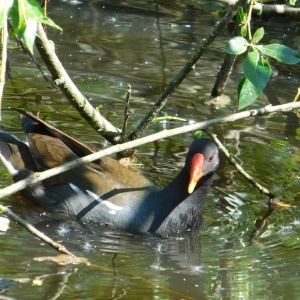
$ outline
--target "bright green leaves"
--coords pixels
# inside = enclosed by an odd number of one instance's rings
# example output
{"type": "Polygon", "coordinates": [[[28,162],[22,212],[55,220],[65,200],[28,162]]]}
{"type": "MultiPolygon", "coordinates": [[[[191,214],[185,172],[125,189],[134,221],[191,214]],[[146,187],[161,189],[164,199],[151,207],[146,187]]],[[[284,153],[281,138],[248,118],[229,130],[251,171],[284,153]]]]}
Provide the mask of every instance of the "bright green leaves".
{"type": "Polygon", "coordinates": [[[267,61],[262,58],[260,58],[259,53],[256,51],[251,51],[243,62],[243,70],[245,77],[246,77],[252,82],[255,87],[262,91],[266,85],[270,77],[272,71],[267,61]]]}
{"type": "Polygon", "coordinates": [[[286,46],[279,44],[269,44],[271,45],[262,46],[258,46],[258,49],[264,54],[268,56],[272,57],[281,62],[287,64],[295,64],[300,62],[300,58],[296,51],[286,46]]]}
{"type": "Polygon", "coordinates": [[[7,17],[10,19],[14,29],[11,34],[16,34],[29,50],[32,52],[38,23],[42,23],[56,28],[62,30],[51,19],[45,16],[43,10],[36,0],[1,0],[0,9],[0,30],[7,17]]]}
{"type": "Polygon", "coordinates": [[[243,7],[241,7],[236,15],[236,17],[241,26],[241,33],[242,37],[245,37],[247,34],[247,22],[248,24],[247,20],[248,14],[245,12],[244,11],[243,7]]]}
{"type": "MultiPolygon", "coordinates": [[[[244,37],[235,37],[228,42],[224,50],[228,53],[234,55],[239,55],[249,50],[251,50],[243,62],[243,72],[245,76],[239,84],[238,89],[239,109],[244,108],[253,103],[263,90],[269,81],[272,71],[270,66],[265,57],[268,56],[286,64],[295,64],[300,62],[300,58],[296,51],[286,46],[279,44],[272,44],[263,46],[261,45],[255,45],[264,37],[264,28],[261,27],[255,31],[251,41],[247,41],[244,37]]],[[[244,20],[246,16],[241,10],[238,18],[244,20]]]]}
{"type": "Polygon", "coordinates": [[[257,29],[253,36],[252,41],[252,43],[257,43],[263,38],[264,34],[264,28],[262,27],[258,29],[257,29]]]}
{"type": "Polygon", "coordinates": [[[248,54],[246,58],[243,62],[243,70],[245,77],[239,85],[238,89],[239,105],[239,109],[246,107],[255,101],[268,82],[272,72],[271,68],[268,62],[264,58],[259,55],[258,51],[254,50],[248,54]]]}
{"type": "MultiPolygon", "coordinates": [[[[245,77],[239,85],[238,90],[239,105],[239,109],[244,108],[253,103],[266,86],[270,78],[272,72],[271,68],[269,64],[259,52],[260,51],[263,55],[271,57],[283,63],[290,64],[295,64],[300,62],[300,58],[297,54],[297,52],[290,48],[283,45],[277,44],[272,44],[264,46],[257,46],[251,43],[252,50],[247,56],[243,62],[243,72],[245,77]]],[[[263,36],[264,32],[262,28],[259,28],[255,33],[252,41],[259,41],[263,36]]]]}
{"type": "Polygon", "coordinates": [[[247,49],[248,42],[245,38],[241,37],[234,37],[228,42],[224,50],[228,53],[234,55],[238,55],[244,53],[247,49]]]}

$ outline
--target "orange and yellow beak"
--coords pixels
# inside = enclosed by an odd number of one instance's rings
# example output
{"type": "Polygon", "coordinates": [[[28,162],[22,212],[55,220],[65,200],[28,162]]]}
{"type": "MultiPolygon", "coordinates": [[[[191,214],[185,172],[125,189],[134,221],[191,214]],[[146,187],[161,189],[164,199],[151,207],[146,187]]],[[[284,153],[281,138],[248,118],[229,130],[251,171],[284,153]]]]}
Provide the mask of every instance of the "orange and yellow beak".
{"type": "Polygon", "coordinates": [[[192,162],[190,174],[190,181],[188,187],[188,191],[190,195],[194,190],[197,184],[201,178],[202,176],[204,160],[204,156],[202,154],[198,153],[193,157],[192,162]]]}

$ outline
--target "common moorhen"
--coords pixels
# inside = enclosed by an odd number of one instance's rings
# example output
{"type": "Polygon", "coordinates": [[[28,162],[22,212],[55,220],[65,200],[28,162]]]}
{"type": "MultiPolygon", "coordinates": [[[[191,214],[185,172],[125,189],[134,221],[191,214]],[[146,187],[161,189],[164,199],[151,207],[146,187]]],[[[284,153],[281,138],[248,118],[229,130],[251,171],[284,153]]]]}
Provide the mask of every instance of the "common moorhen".
{"type": "MultiPolygon", "coordinates": [[[[188,151],[184,167],[173,181],[166,188],[160,189],[143,176],[123,166],[110,157],[104,157],[98,161],[80,166],[76,168],[31,186],[22,191],[23,195],[49,212],[77,219],[83,222],[96,222],[103,225],[136,232],[154,232],[164,236],[175,233],[197,229],[201,225],[204,200],[219,163],[218,149],[215,144],[208,139],[201,138],[194,141],[188,151]]],[[[2,160],[15,181],[21,180],[34,172],[45,170],[94,152],[94,149],[56,129],[47,123],[31,114],[24,112],[21,121],[28,145],[2,130],[0,132],[0,155],[2,160]]]]}

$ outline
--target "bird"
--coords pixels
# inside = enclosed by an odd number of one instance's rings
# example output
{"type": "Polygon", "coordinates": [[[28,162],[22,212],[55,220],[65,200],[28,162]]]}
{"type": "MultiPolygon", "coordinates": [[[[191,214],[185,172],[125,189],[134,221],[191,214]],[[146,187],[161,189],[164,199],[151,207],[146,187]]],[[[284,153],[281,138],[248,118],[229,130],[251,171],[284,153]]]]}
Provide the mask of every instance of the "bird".
{"type": "MultiPolygon", "coordinates": [[[[219,153],[218,148],[209,138],[198,138],[193,141],[187,153],[184,166],[176,177],[165,188],[160,188],[145,177],[137,172],[126,167],[110,156],[103,157],[97,161],[87,163],[65,172],[27,187],[21,192],[25,198],[34,203],[53,215],[76,220],[83,223],[96,223],[100,225],[132,232],[156,234],[162,236],[168,236],[179,233],[193,231],[199,228],[202,222],[205,196],[208,192],[219,163],[219,153]]],[[[36,172],[41,172],[86,155],[93,153],[96,149],[66,134],[29,112],[19,111],[21,115],[21,123],[25,136],[24,142],[0,128],[0,158],[15,182],[23,179],[36,172]]]]}

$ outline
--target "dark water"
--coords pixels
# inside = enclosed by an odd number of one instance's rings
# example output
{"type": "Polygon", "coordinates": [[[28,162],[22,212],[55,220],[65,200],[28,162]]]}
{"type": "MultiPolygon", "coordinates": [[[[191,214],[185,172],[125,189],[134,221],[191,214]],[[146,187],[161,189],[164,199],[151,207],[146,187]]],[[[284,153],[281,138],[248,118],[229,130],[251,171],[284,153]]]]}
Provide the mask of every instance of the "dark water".
{"type": "MultiPolygon", "coordinates": [[[[277,209],[269,218],[266,226],[253,241],[249,241],[255,222],[266,213],[267,198],[258,192],[229,165],[224,157],[206,203],[204,223],[198,233],[182,235],[168,240],[154,237],[136,235],[70,222],[54,222],[34,208],[29,208],[27,203],[18,196],[7,198],[3,202],[54,239],[61,242],[71,251],[89,260],[93,265],[76,264],[60,265],[52,261],[37,261],[37,257],[58,255],[55,251],[12,221],[9,231],[0,235],[0,298],[7,299],[300,299],[300,262],[299,171],[300,167],[299,121],[293,112],[274,114],[261,118],[253,118],[215,127],[214,131],[248,172],[291,207],[277,209]]],[[[151,106],[168,82],[179,70],[219,18],[213,11],[225,4],[205,3],[198,7],[196,1],[162,1],[158,3],[145,1],[98,1],[66,2],[52,0],[48,14],[64,29],[63,34],[48,28],[49,37],[56,43],[56,51],[76,84],[95,106],[101,105],[103,114],[117,126],[121,128],[127,82],[131,84],[133,91],[129,132],[151,106]]],[[[100,141],[98,135],[83,121],[59,92],[46,83],[30,61],[12,41],[9,52],[12,80],[7,80],[3,107],[13,106],[32,111],[39,109],[46,119],[64,131],[88,142],[100,141]]],[[[233,30],[230,25],[197,64],[195,69],[172,96],[164,112],[172,116],[177,115],[190,121],[199,121],[236,112],[236,86],[241,77],[241,63],[234,69],[226,90],[233,102],[216,112],[201,104],[209,95],[223,55],[222,49],[233,30]]],[[[158,142],[158,150],[152,143],[139,148],[139,156],[144,173],[158,184],[164,186],[182,166],[187,146],[193,141],[193,133],[158,142]]],[[[293,98],[299,85],[299,66],[285,66],[272,62],[275,74],[266,90],[253,107],[290,102],[293,98]]],[[[255,20],[254,27],[265,26],[266,42],[279,42],[298,49],[299,23],[278,17],[255,20]]],[[[20,135],[19,122],[17,114],[3,112],[2,125],[13,134],[20,135]]],[[[11,182],[1,165],[1,187],[11,182]]],[[[162,124],[149,128],[148,133],[157,131],[162,124]]]]}

